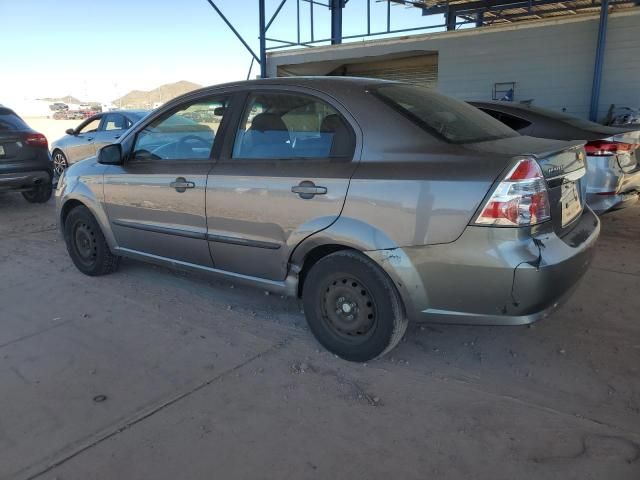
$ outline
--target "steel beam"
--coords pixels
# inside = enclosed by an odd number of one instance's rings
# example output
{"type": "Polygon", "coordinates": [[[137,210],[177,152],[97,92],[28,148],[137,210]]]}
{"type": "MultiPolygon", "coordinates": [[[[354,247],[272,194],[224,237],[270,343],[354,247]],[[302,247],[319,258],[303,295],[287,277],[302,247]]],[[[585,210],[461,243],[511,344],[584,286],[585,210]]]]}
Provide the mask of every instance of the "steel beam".
{"type": "Polygon", "coordinates": [[[602,0],[596,49],[594,71],[591,96],[590,109],[590,120],[595,122],[598,118],[598,107],[600,95],[604,57],[606,41],[608,18],[609,0],[602,0]]]}
{"type": "Polygon", "coordinates": [[[343,39],[342,30],[342,12],[344,5],[344,0],[330,0],[331,20],[331,44],[341,44],[343,39]]]}
{"type": "MultiPolygon", "coordinates": [[[[244,39],[220,10],[212,0],[206,0],[218,14],[221,18],[244,46],[247,49],[254,59],[260,62],[260,59],[244,39]]],[[[262,2],[265,0],[259,0],[262,2]]]]}
{"type": "Polygon", "coordinates": [[[259,60],[260,66],[260,72],[261,78],[267,78],[267,68],[266,45],[266,19],[265,4],[265,0],[259,0],[259,30],[260,56],[259,60]]]}
{"type": "Polygon", "coordinates": [[[445,16],[446,27],[447,31],[452,31],[456,29],[456,10],[452,7],[448,7],[445,16]]]}

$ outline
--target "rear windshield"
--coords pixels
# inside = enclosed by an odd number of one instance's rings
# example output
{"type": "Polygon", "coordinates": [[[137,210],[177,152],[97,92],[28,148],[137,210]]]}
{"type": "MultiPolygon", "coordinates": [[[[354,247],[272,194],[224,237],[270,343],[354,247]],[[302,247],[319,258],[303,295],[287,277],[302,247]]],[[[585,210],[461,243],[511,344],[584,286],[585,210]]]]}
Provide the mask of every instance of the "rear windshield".
{"type": "Polygon", "coordinates": [[[24,130],[29,129],[28,125],[19,117],[12,111],[5,108],[0,108],[0,131],[7,131],[24,130]]]}
{"type": "Polygon", "coordinates": [[[604,126],[595,122],[552,110],[531,105],[526,106],[514,105],[514,106],[523,110],[528,111],[556,120],[561,121],[576,128],[594,132],[613,135],[625,130],[619,128],[604,126]]]}
{"type": "Polygon", "coordinates": [[[517,132],[485,113],[461,101],[442,95],[423,87],[401,84],[389,84],[371,89],[372,93],[426,130],[439,136],[451,143],[470,143],[519,136],[517,132]]]}

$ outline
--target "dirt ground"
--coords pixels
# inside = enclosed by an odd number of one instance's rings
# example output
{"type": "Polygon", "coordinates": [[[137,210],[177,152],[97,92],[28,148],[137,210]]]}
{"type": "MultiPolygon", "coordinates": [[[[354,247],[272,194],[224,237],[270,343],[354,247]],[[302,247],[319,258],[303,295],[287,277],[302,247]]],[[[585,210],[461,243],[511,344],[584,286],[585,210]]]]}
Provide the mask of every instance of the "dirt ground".
{"type": "Polygon", "coordinates": [[[640,479],[640,206],[605,216],[596,261],[570,301],[552,317],[530,327],[411,326],[402,344],[386,358],[363,365],[346,363],[323,351],[307,331],[299,302],[221,281],[125,260],[116,274],[99,278],[85,277],[74,268],[55,227],[54,204],[28,205],[19,195],[0,195],[0,478],[5,479],[393,479],[608,479],[640,479]]]}

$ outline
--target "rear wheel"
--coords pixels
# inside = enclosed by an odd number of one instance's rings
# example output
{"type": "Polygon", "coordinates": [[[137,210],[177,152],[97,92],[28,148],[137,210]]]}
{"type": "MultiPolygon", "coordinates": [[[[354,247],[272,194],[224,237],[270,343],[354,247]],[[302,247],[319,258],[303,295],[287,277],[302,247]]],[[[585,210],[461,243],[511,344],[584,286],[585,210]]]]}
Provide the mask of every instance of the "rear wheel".
{"type": "Polygon", "coordinates": [[[64,237],[70,257],[77,268],[86,275],[97,276],[111,273],[117,269],[120,258],[112,253],[96,220],[86,206],[77,206],[71,210],[67,216],[64,226],[64,237]]]}
{"type": "Polygon", "coordinates": [[[44,184],[40,185],[33,190],[29,191],[22,192],[23,197],[30,203],[46,203],[51,198],[53,190],[52,184],[50,180],[44,184]]]}
{"type": "Polygon", "coordinates": [[[60,177],[64,171],[68,168],[68,162],[66,157],[64,153],[59,150],[55,150],[53,154],[53,164],[54,172],[57,177],[60,177]]]}
{"type": "Polygon", "coordinates": [[[305,313],[309,327],[319,342],[328,350],[346,360],[363,362],[383,355],[395,347],[404,335],[408,322],[403,310],[401,300],[395,287],[384,271],[361,253],[353,251],[339,251],[320,260],[312,267],[305,280],[303,290],[303,300],[305,313]]]}

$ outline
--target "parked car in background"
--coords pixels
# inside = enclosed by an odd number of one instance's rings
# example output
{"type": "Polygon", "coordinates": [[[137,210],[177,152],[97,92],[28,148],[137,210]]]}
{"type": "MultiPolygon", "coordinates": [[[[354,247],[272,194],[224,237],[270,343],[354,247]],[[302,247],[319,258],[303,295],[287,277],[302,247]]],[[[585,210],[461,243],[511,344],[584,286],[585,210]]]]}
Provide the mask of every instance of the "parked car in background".
{"type": "Polygon", "coordinates": [[[198,90],[168,102],[100,151],[98,157],[74,165],[65,172],[56,191],[58,220],[72,261],[86,275],[101,275],[115,271],[120,255],[218,275],[284,294],[302,297],[309,328],[325,348],[347,360],[365,361],[390,351],[401,339],[409,321],[510,325],[527,324],[550,314],[589,266],[600,225],[599,220],[584,202],[584,142],[566,142],[525,137],[467,104],[425,89],[396,82],[338,77],[298,78],[292,77],[243,82],[198,90]]]}
{"type": "Polygon", "coordinates": [[[15,112],[7,108],[0,107],[0,192],[12,191],[21,192],[24,198],[31,203],[43,203],[49,200],[52,194],[52,188],[53,170],[46,137],[30,128],[15,112]]]}
{"type": "Polygon", "coordinates": [[[640,166],[638,162],[637,150],[640,145],[640,126],[632,128],[616,127],[609,127],[575,117],[550,110],[532,106],[507,102],[469,101],[469,103],[524,135],[561,140],[581,139],[587,141],[585,148],[587,155],[587,202],[595,212],[601,213],[633,204],[638,200],[640,192],[640,166]]]}
{"type": "Polygon", "coordinates": [[[96,154],[97,149],[115,141],[128,129],[144,117],[149,112],[144,110],[126,111],[122,110],[97,114],[92,116],[80,124],[77,128],[67,130],[65,136],[51,143],[51,152],[53,159],[55,175],[59,175],[71,164],[96,154]]]}

